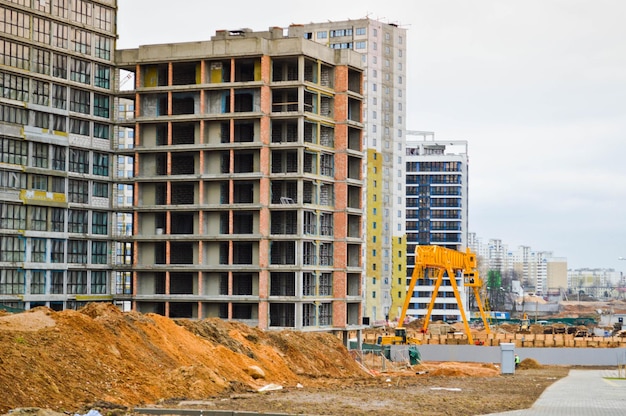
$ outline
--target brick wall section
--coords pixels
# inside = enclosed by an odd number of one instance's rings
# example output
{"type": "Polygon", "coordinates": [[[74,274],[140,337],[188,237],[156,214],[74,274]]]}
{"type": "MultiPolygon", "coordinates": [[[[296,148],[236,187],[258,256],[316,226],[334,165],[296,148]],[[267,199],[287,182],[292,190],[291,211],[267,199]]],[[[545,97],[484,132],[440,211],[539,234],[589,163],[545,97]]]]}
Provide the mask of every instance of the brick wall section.
{"type": "Polygon", "coordinates": [[[271,58],[268,56],[261,56],[261,78],[263,85],[261,88],[261,111],[263,115],[260,120],[260,139],[263,146],[260,152],[260,167],[262,176],[260,180],[260,198],[259,202],[261,206],[259,214],[259,233],[261,237],[259,241],[259,291],[258,324],[260,328],[265,328],[269,327],[268,301],[269,291],[269,274],[268,270],[269,262],[269,250],[270,220],[269,207],[271,190],[269,177],[270,173],[270,150],[268,146],[271,141],[271,125],[270,120],[272,92],[269,86],[271,73],[271,58]]]}
{"type": "Polygon", "coordinates": [[[334,274],[333,287],[334,297],[342,301],[334,302],[333,309],[333,327],[338,328],[345,328],[347,324],[347,306],[345,301],[347,294],[347,279],[346,268],[348,263],[347,258],[347,246],[346,242],[347,232],[347,222],[348,218],[346,210],[348,203],[347,197],[348,191],[346,180],[348,176],[347,139],[347,115],[348,97],[346,93],[348,86],[348,67],[338,65],[335,69],[335,80],[334,84],[336,92],[334,100],[334,113],[336,122],[334,143],[336,152],[334,157],[335,167],[334,171],[335,179],[335,199],[334,232],[335,241],[334,246],[334,274]]]}

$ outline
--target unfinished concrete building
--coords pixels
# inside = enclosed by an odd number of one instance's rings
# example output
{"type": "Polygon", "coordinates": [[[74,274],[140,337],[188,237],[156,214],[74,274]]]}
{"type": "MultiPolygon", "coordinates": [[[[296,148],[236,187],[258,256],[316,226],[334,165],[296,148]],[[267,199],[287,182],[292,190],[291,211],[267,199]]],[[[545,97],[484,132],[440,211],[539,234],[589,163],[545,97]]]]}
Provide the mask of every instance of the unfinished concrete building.
{"type": "Polygon", "coordinates": [[[219,31],[210,41],[142,46],[116,52],[118,69],[134,73],[135,88],[121,95],[134,101],[135,117],[125,125],[134,129],[134,148],[120,151],[135,159],[134,177],[126,179],[134,188],[133,229],[132,294],[115,298],[130,301],[134,310],[174,317],[202,318],[213,317],[238,320],[264,328],[345,331],[362,326],[362,215],[363,171],[362,75],[360,55],[348,50],[334,50],[299,37],[285,37],[281,28],[275,28],[265,32],[219,31]]]}

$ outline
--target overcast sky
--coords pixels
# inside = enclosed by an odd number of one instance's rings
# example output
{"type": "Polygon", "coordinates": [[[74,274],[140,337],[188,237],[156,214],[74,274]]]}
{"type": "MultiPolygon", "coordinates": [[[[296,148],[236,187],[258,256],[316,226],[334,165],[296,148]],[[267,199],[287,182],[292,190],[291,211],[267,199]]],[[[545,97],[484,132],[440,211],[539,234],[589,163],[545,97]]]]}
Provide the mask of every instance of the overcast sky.
{"type": "Polygon", "coordinates": [[[501,239],[512,251],[522,244],[567,259],[569,268],[608,267],[626,271],[626,261],[618,261],[626,252],[626,0],[450,0],[326,1],[255,1],[217,2],[202,0],[118,0],[118,48],[132,48],[146,44],[208,40],[217,30],[247,28],[259,31],[275,26],[286,27],[290,24],[354,19],[369,17],[407,28],[407,130],[434,131],[436,139],[469,140],[470,177],[469,228],[486,243],[491,238],[501,239]]]}

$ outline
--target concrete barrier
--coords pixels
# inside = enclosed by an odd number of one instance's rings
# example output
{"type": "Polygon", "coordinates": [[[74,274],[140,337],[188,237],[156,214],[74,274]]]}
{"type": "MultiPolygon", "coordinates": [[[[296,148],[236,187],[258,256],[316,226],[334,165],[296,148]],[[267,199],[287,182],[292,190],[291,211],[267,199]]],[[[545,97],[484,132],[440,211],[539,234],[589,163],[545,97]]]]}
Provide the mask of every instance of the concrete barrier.
{"type": "MultiPolygon", "coordinates": [[[[515,350],[521,360],[531,358],[544,365],[592,366],[608,367],[626,364],[626,348],[569,348],[565,347],[557,348],[521,348],[516,345],[515,350]]],[[[501,354],[500,347],[490,346],[458,345],[430,345],[426,344],[418,347],[423,361],[450,361],[492,363],[499,363],[501,354]]]]}

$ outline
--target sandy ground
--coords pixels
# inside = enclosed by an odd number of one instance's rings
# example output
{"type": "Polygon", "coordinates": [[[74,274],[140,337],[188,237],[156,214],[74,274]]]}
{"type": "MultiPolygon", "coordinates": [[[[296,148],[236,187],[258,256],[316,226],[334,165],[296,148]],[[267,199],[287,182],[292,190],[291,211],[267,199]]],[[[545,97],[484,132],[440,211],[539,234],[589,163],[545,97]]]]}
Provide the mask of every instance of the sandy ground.
{"type": "Polygon", "coordinates": [[[19,408],[40,408],[52,412],[86,413],[90,409],[100,409],[103,414],[127,414],[137,407],[177,407],[281,412],[289,414],[358,415],[372,412],[399,415],[474,415],[529,407],[547,386],[567,374],[568,368],[542,366],[526,359],[515,375],[500,375],[498,368],[490,364],[460,363],[423,363],[417,366],[387,365],[382,370],[380,358],[364,358],[361,365],[342,345],[340,340],[330,334],[262,331],[239,323],[210,319],[202,321],[173,320],[153,314],[123,313],[109,304],[91,304],[80,311],[55,312],[43,307],[16,315],[0,315],[0,414],[19,408]]]}

